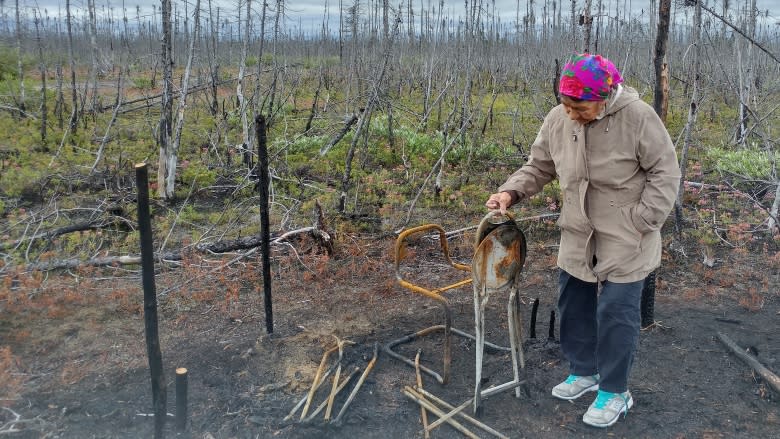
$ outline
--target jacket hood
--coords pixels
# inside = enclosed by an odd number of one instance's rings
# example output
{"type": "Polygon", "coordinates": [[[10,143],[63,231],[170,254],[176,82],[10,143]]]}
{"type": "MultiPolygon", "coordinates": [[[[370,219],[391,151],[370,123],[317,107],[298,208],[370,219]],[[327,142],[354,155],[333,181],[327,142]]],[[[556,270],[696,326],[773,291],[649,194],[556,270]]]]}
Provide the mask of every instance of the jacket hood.
{"type": "Polygon", "coordinates": [[[612,115],[631,103],[640,99],[637,91],[631,87],[619,85],[619,89],[616,92],[616,96],[613,96],[607,106],[605,116],[612,115]]]}

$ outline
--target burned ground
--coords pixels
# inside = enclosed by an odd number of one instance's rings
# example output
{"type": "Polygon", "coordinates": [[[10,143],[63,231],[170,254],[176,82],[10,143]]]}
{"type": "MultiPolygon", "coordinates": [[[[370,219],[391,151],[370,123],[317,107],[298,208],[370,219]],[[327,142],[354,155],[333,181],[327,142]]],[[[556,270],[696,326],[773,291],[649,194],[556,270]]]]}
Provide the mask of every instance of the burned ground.
{"type": "MultiPolygon", "coordinates": [[[[274,333],[266,335],[262,291],[244,273],[260,271],[254,259],[230,267],[218,276],[198,277],[204,269],[192,261],[182,268],[162,268],[157,278],[160,292],[190,276],[198,279],[161,297],[160,336],[168,390],[168,412],[174,413],[174,368],[185,367],[189,370],[189,423],[186,438],[422,438],[419,406],[402,395],[403,386],[416,383],[413,369],[382,354],[338,427],[323,423],[321,414],[309,424],[283,420],[309,389],[324,351],[335,345],[335,336],[355,343],[345,348],[343,376],[357,366],[362,371],[371,358],[373,347],[443,321],[441,309],[432,301],[396,286],[390,253],[393,237],[364,241],[348,239],[336,256],[304,255],[274,258],[274,333]]],[[[568,373],[555,339],[548,339],[549,312],[554,310],[557,280],[555,236],[531,238],[521,291],[522,295],[528,394],[516,399],[511,391],[486,399],[480,420],[512,438],[622,437],[627,438],[771,438],[780,430],[780,397],[717,340],[716,333],[723,332],[744,348],[751,348],[758,360],[776,373],[780,368],[778,265],[776,250],[724,251],[713,268],[703,266],[696,258],[665,254],[656,295],[655,325],[643,331],[630,385],[637,405],[608,432],[591,428],[580,421],[591,397],[568,403],[551,398],[549,390],[568,373]],[[536,337],[530,340],[528,326],[532,300],[540,300],[536,337]]],[[[12,438],[145,438],[153,436],[151,388],[144,336],[141,287],[137,271],[120,274],[114,269],[23,280],[13,287],[25,298],[4,301],[0,336],[11,349],[3,354],[5,370],[0,424],[12,438]],[[52,293],[52,288],[74,297],[42,305],[33,299],[52,293]]],[[[470,397],[473,388],[474,344],[457,336],[453,339],[452,381],[443,387],[424,374],[424,388],[456,406],[470,397]]],[[[437,243],[420,241],[414,250],[417,263],[403,269],[412,280],[433,288],[463,278],[437,259],[437,243]]],[[[507,345],[506,294],[499,294],[488,302],[487,340],[507,345]]],[[[436,333],[398,348],[411,357],[420,349],[422,364],[441,369],[442,337],[436,333]]],[[[452,305],[454,326],[471,332],[473,325],[472,290],[469,286],[447,293],[452,305]]],[[[507,381],[512,373],[508,354],[486,354],[484,369],[485,387],[507,381]]],[[[452,245],[454,257],[466,264],[471,237],[463,234],[452,245]]],[[[432,433],[433,438],[460,437],[446,424],[432,433]]],[[[335,401],[334,418],[350,389],[350,385],[335,401]]],[[[175,437],[173,417],[169,417],[165,436],[175,437]]],[[[325,390],[315,394],[314,406],[324,399],[325,390]]]]}

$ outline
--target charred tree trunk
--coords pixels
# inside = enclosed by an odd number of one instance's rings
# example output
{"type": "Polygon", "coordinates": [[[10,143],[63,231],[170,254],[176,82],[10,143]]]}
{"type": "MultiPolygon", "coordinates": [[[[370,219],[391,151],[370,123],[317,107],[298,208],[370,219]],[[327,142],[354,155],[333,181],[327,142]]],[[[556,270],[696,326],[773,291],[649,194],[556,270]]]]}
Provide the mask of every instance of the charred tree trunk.
{"type": "Polygon", "coordinates": [[[167,401],[166,384],[158,331],[157,295],[155,281],[153,235],[150,218],[147,164],[136,164],[136,171],[138,194],[138,221],[141,247],[142,281],[144,296],[144,313],[146,346],[151,377],[152,393],[153,398],[155,439],[162,439],[164,435],[164,429],[167,413],[166,407],[167,401]]]}
{"type": "Polygon", "coordinates": [[[668,105],[668,67],[665,60],[668,44],[671,4],[671,0],[660,0],[658,20],[658,26],[655,45],[654,65],[655,71],[655,84],[653,106],[655,111],[665,124],[668,105]]]}

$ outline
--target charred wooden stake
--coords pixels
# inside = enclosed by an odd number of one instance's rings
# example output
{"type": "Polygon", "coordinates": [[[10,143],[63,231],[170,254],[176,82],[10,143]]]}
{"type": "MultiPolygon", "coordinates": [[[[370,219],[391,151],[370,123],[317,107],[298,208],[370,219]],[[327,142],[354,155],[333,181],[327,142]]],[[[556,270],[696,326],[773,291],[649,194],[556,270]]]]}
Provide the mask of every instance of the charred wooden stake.
{"type": "Polygon", "coordinates": [[[656,271],[652,271],[647,277],[644,282],[641,297],[641,303],[640,307],[641,315],[641,328],[646,328],[650,326],[654,323],[654,308],[656,284],[656,271]]]}
{"type": "Polygon", "coordinates": [[[555,310],[551,310],[548,334],[548,339],[554,341],[555,339],[555,310]]]}
{"type": "Polygon", "coordinates": [[[175,383],[176,393],[176,413],[175,417],[176,421],[176,428],[178,432],[182,432],[186,431],[188,399],[188,372],[186,368],[176,368],[176,379],[175,383]]]}
{"type": "Polygon", "coordinates": [[[255,120],[256,130],[256,134],[258,141],[258,165],[259,169],[256,169],[256,173],[259,177],[260,219],[261,225],[261,253],[266,325],[266,330],[269,334],[273,332],[272,292],[271,285],[270,256],[270,235],[269,204],[269,188],[270,182],[266,132],[266,118],[262,115],[258,115],[255,120]]]}
{"type": "Polygon", "coordinates": [[[537,317],[539,304],[539,300],[540,299],[536,298],[533,303],[530,321],[530,333],[529,338],[534,339],[536,338],[536,327],[537,317]]]}
{"type": "Polygon", "coordinates": [[[140,237],[142,273],[142,282],[144,293],[144,317],[147,352],[151,376],[153,403],[155,418],[155,438],[163,438],[167,411],[166,406],[166,389],[158,331],[157,302],[154,268],[154,251],[150,218],[149,199],[148,171],[146,163],[140,163],[135,165],[138,195],[137,203],[138,207],[138,225],[140,237]]]}
{"type": "Polygon", "coordinates": [[[369,363],[350,394],[339,412],[337,416],[331,423],[335,424],[339,424],[347,409],[355,397],[362,385],[366,378],[373,368],[378,358],[378,352],[379,346],[376,342],[374,346],[373,356],[369,363]]]}

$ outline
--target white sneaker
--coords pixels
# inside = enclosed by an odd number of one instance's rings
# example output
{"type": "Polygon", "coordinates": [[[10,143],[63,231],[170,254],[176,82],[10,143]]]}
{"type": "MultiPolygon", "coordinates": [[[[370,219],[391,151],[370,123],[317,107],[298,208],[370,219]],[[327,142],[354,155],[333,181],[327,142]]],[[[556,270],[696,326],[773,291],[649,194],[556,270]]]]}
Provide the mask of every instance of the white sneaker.
{"type": "Polygon", "coordinates": [[[596,427],[608,427],[616,423],[622,413],[625,417],[628,411],[633,405],[633,400],[631,394],[627,391],[623,393],[612,393],[599,390],[595,401],[592,403],[583,417],[583,423],[596,427]]]}
{"type": "Polygon", "coordinates": [[[571,375],[563,382],[555,386],[552,390],[552,395],[557,398],[565,400],[573,400],[583,395],[584,393],[598,390],[599,374],[591,376],[581,376],[571,375]]]}

